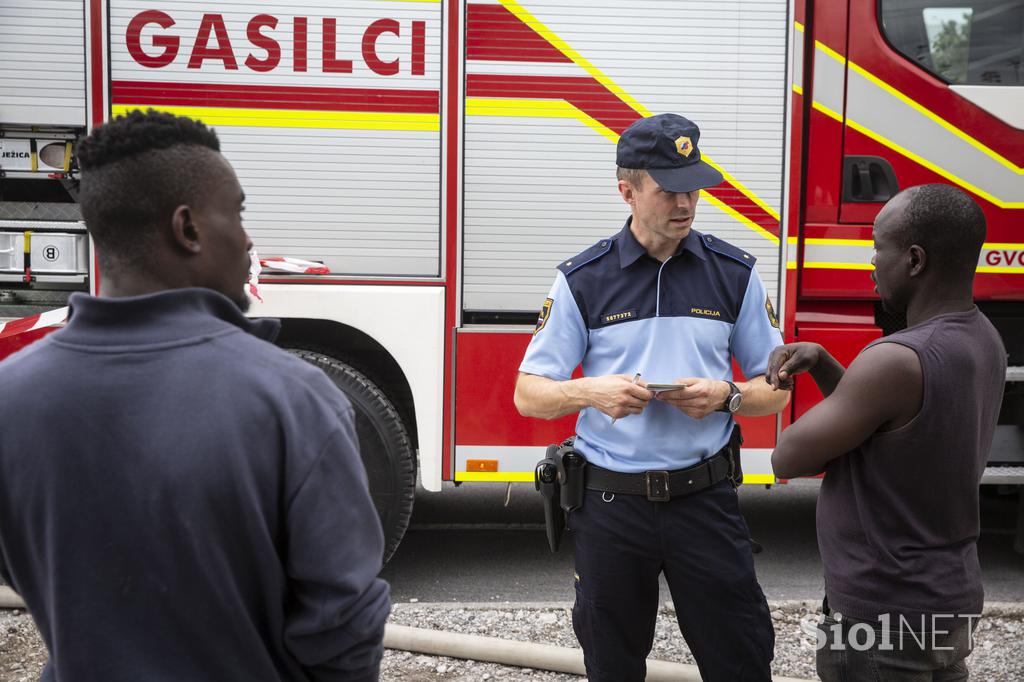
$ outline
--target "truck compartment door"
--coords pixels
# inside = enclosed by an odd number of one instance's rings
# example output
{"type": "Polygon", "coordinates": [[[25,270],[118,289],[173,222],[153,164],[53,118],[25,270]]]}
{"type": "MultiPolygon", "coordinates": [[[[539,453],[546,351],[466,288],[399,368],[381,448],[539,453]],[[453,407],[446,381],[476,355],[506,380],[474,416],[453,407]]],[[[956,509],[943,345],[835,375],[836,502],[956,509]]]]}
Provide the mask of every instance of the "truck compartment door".
{"type": "MultiPolygon", "coordinates": [[[[43,4],[32,0],[5,0],[0,5],[0,93],[0,123],[36,126],[84,126],[86,122],[86,89],[84,4],[82,0],[52,0],[43,4]]],[[[0,162],[1,167],[9,163],[0,162]]]]}
{"type": "MultiPolygon", "coordinates": [[[[942,182],[955,185],[972,194],[986,212],[992,242],[1023,242],[1019,233],[1024,197],[1024,73],[1020,66],[1024,48],[1024,5],[996,0],[869,0],[851,2],[844,131],[844,189],[866,179],[859,157],[874,157],[890,164],[899,189],[925,183],[942,182]]],[[[884,201],[885,192],[871,195],[844,192],[840,222],[870,224],[884,201]]],[[[879,181],[872,163],[868,164],[871,183],[879,181]]]]}

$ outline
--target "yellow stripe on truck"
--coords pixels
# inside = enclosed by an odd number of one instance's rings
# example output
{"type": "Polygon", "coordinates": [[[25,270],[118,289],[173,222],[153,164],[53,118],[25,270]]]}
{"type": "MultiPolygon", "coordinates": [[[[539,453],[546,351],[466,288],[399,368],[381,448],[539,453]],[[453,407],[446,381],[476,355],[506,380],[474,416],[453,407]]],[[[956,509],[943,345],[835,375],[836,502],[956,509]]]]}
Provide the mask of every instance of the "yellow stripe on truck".
{"type": "MultiPolygon", "coordinates": [[[[848,67],[849,71],[924,117],[1017,176],[1024,173],[1024,169],[1000,154],[899,90],[819,41],[815,41],[816,51],[830,58],[842,66],[848,67]]],[[[1004,209],[1024,209],[1024,201],[1003,199],[981,187],[981,181],[972,182],[929,160],[893,140],[888,136],[851,118],[849,110],[842,114],[814,99],[811,107],[839,122],[843,122],[852,129],[917,163],[946,179],[1004,209]]],[[[852,85],[848,82],[848,90],[852,85]]]]}
{"type": "Polygon", "coordinates": [[[566,100],[540,100],[483,98],[466,98],[465,115],[483,116],[538,118],[556,118],[575,119],[594,130],[612,142],[618,142],[618,134],[566,100]]]}
{"type": "Polygon", "coordinates": [[[1024,168],[1018,166],[964,131],[895,88],[852,61],[849,64],[849,68],[950,132],[988,156],[1008,169],[1018,174],[1024,174],[1024,168]]]}
{"type": "MultiPolygon", "coordinates": [[[[438,132],[440,128],[440,115],[434,114],[346,112],[293,110],[165,106],[155,106],[154,109],[200,120],[209,125],[256,127],[380,130],[392,130],[438,132]]],[[[114,105],[111,109],[113,115],[123,115],[139,107],[135,105],[114,105]]]]}
{"type": "MultiPolygon", "coordinates": [[[[462,482],[534,482],[534,472],[474,472],[460,471],[455,473],[455,481],[462,482]]],[[[771,474],[744,474],[743,484],[776,484],[776,477],[771,474]]]]}
{"type": "Polygon", "coordinates": [[[534,471],[522,472],[479,472],[457,471],[455,474],[455,481],[496,482],[534,482],[534,471]]]}
{"type": "MultiPolygon", "coordinates": [[[[651,117],[653,113],[579,53],[560,37],[515,0],[499,0],[502,6],[545,39],[549,43],[603,86],[644,118],[651,117]]],[[[706,155],[702,154],[702,160],[721,172],[725,178],[745,196],[776,220],[780,219],[778,212],[766,204],[763,200],[706,155]]]]}

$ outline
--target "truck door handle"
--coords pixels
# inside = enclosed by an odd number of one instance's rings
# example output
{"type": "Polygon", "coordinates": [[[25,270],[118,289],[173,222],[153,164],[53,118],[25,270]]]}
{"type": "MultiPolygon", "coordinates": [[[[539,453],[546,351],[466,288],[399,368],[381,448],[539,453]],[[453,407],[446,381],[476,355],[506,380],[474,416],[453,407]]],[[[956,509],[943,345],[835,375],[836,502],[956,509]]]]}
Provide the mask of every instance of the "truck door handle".
{"type": "Polygon", "coordinates": [[[889,162],[884,158],[873,156],[845,156],[843,164],[843,201],[855,203],[883,203],[891,198],[900,190],[895,174],[889,162]]]}

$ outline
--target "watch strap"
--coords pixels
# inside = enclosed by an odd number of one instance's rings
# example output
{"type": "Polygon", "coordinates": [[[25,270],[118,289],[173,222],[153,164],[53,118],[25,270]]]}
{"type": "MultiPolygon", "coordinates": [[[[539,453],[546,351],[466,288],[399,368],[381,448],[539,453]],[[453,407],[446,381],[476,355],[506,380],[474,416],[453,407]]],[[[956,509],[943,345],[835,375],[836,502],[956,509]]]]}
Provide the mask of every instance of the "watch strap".
{"type": "Polygon", "coordinates": [[[737,386],[732,381],[724,380],[729,386],[730,390],[722,406],[715,411],[717,411],[731,414],[735,411],[731,410],[731,406],[735,396],[740,395],[741,393],[737,386]]]}

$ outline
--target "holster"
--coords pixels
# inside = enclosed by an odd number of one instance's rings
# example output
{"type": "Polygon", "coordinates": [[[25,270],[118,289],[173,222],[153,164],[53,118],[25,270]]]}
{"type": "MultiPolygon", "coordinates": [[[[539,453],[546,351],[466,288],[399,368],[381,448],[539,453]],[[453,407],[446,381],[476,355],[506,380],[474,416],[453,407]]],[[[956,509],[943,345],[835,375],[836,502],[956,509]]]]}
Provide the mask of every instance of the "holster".
{"type": "Polygon", "coordinates": [[[537,463],[535,470],[535,487],[541,494],[544,499],[545,525],[549,547],[553,553],[558,550],[565,526],[565,513],[582,507],[583,501],[586,460],[573,446],[574,438],[570,438],[559,445],[549,445],[544,459],[537,463]]]}
{"type": "Polygon", "coordinates": [[[560,485],[558,478],[558,468],[556,460],[556,455],[559,445],[548,445],[545,458],[538,462],[535,468],[535,489],[542,494],[544,510],[546,534],[550,550],[554,553],[558,550],[565,526],[565,517],[561,507],[560,485]]]}
{"type": "Polygon", "coordinates": [[[739,424],[735,424],[728,444],[728,457],[730,466],[729,471],[729,478],[734,488],[738,488],[743,483],[743,475],[740,452],[743,439],[739,424]]]}
{"type": "Polygon", "coordinates": [[[584,491],[586,459],[574,447],[574,439],[568,439],[556,450],[556,458],[561,489],[560,502],[562,510],[567,513],[582,507],[584,491]]]}

